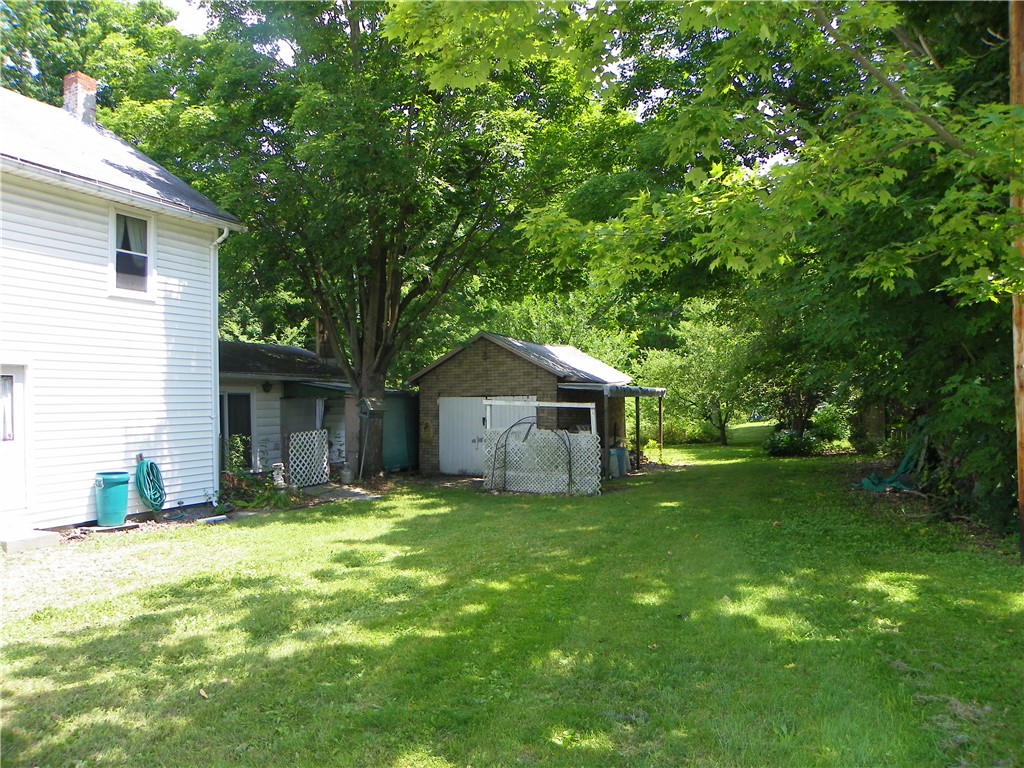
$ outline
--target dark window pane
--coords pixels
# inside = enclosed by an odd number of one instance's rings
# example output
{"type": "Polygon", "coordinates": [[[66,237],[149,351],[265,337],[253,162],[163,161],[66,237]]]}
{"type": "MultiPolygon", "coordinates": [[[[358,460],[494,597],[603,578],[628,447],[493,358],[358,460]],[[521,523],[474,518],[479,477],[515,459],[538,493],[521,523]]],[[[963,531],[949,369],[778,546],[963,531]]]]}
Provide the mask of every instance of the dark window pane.
{"type": "Polygon", "coordinates": [[[232,393],[227,396],[228,402],[228,421],[229,429],[227,433],[231,436],[236,435],[251,436],[251,402],[249,394],[240,394],[232,393]]]}
{"type": "Polygon", "coordinates": [[[119,251],[116,254],[116,288],[140,291],[145,291],[147,287],[148,257],[119,251]]]}
{"type": "Polygon", "coordinates": [[[239,461],[252,470],[252,439],[251,400],[249,394],[232,393],[221,397],[222,443],[222,467],[228,468],[239,461]]]}

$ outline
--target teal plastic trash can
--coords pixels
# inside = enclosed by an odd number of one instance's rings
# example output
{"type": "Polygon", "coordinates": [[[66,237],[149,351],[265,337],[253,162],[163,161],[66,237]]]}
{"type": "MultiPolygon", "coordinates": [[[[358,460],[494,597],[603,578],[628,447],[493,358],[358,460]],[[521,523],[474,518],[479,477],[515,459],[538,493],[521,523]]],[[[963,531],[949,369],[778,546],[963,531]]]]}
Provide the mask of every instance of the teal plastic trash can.
{"type": "Polygon", "coordinates": [[[102,527],[112,527],[124,525],[127,513],[127,504],[129,472],[100,472],[95,475],[97,519],[97,524],[102,527]]]}
{"type": "Polygon", "coordinates": [[[622,477],[628,474],[629,465],[628,456],[628,450],[624,447],[616,447],[611,449],[612,477],[622,477]]]}

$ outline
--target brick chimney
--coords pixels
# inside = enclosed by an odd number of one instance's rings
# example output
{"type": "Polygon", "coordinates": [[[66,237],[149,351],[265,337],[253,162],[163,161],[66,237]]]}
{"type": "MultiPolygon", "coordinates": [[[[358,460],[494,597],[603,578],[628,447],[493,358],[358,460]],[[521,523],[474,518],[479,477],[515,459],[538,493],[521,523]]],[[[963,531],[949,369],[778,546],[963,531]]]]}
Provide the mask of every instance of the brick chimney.
{"type": "Polygon", "coordinates": [[[63,83],[63,109],[87,125],[96,125],[96,102],[97,80],[77,71],[65,76],[63,83]]]}

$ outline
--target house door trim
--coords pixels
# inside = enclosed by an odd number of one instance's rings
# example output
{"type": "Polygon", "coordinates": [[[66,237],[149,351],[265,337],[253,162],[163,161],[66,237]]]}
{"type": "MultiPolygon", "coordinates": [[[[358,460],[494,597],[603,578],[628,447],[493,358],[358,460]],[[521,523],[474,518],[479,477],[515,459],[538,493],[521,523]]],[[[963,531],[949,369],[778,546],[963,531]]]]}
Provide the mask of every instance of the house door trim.
{"type": "Polygon", "coordinates": [[[30,484],[28,462],[30,441],[28,411],[27,367],[23,365],[0,365],[0,433],[0,461],[4,467],[3,476],[4,489],[0,496],[0,514],[4,523],[22,522],[28,516],[30,484]]]}

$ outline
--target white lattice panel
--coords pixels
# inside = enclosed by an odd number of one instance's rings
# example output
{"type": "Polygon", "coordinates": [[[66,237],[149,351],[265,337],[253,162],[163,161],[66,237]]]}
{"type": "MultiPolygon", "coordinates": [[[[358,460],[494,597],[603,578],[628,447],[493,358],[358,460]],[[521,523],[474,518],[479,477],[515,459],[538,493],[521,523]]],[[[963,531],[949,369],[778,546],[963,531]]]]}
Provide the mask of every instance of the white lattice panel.
{"type": "Polygon", "coordinates": [[[535,427],[516,427],[509,431],[490,430],[485,435],[485,488],[530,493],[583,495],[600,493],[600,442],[598,436],[590,433],[570,433],[563,431],[540,430],[535,427]]]}
{"type": "Polygon", "coordinates": [[[302,432],[294,432],[289,435],[288,445],[289,459],[289,477],[291,485],[301,487],[324,484],[329,480],[329,443],[327,429],[302,432]]]}

